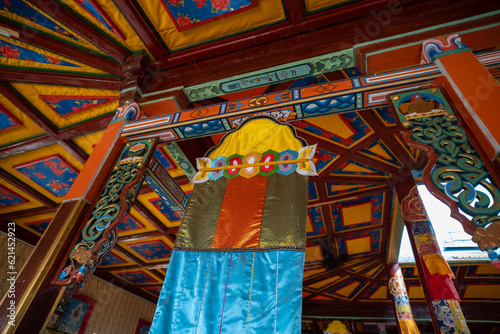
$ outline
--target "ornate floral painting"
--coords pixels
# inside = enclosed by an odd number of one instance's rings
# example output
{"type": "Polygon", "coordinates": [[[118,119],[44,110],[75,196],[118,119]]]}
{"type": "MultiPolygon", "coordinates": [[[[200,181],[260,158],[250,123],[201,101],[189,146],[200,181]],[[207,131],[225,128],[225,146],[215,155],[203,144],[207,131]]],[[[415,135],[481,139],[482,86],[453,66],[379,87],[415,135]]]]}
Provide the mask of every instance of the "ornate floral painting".
{"type": "Polygon", "coordinates": [[[89,297],[79,294],[81,295],[75,295],[70,298],[62,298],[59,303],[49,322],[46,330],[44,334],[60,333],[69,334],[83,334],[93,309],[95,302],[95,300],[89,297]]]}
{"type": "Polygon", "coordinates": [[[215,20],[219,19],[232,14],[257,6],[257,0],[161,0],[166,10],[172,19],[178,31],[182,31],[215,20]]]}

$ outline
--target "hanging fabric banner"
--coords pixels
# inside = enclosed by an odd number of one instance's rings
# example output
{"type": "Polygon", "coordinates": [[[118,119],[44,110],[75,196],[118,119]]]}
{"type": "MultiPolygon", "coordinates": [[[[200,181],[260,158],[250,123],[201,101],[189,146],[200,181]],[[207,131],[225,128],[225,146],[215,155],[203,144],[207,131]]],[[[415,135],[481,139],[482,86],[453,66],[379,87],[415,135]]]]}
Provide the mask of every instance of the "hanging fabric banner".
{"type": "Polygon", "coordinates": [[[198,161],[199,172],[192,178],[195,185],[178,233],[150,333],[300,333],[302,306],[302,279],[304,264],[307,204],[307,175],[316,175],[316,170],[311,160],[316,146],[303,147],[307,144],[295,135],[293,127],[266,117],[255,117],[244,122],[239,129],[226,135],[219,144],[198,161]]]}

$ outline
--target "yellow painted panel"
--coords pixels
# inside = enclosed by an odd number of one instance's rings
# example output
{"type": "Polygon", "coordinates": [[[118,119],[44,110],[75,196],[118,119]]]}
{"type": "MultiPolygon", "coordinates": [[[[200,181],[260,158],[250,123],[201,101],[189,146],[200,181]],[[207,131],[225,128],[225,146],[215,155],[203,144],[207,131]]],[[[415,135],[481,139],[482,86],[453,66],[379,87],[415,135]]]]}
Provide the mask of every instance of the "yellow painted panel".
{"type": "Polygon", "coordinates": [[[387,299],[387,286],[381,286],[374,292],[370,298],[371,299],[387,299]]]}
{"type": "Polygon", "coordinates": [[[345,2],[351,2],[348,0],[305,0],[305,3],[307,12],[309,12],[319,10],[328,7],[336,5],[339,5],[345,2]]]}
{"type": "MultiPolygon", "coordinates": [[[[58,21],[51,18],[58,25],[72,34],[79,39],[77,41],[62,34],[57,33],[45,27],[34,22],[29,19],[9,12],[4,10],[0,10],[0,15],[19,22],[28,27],[31,27],[48,34],[72,43],[74,43],[97,52],[104,54],[101,50],[91,44],[84,39],[73,31],[62,24],[58,21]]],[[[28,2],[24,2],[27,4],[35,8],[37,8],[28,2]]]]}
{"type": "Polygon", "coordinates": [[[487,285],[479,284],[468,284],[464,295],[463,299],[489,299],[500,300],[500,284],[491,284],[487,285]]]}
{"type": "Polygon", "coordinates": [[[137,198],[138,201],[147,209],[163,224],[168,228],[177,227],[180,225],[181,220],[176,221],[172,222],[155,207],[149,200],[152,199],[160,197],[155,192],[151,192],[151,193],[144,194],[140,194],[137,198]]]}
{"type": "Polygon", "coordinates": [[[354,133],[350,127],[342,120],[340,115],[330,115],[314,118],[309,119],[306,121],[332,133],[344,139],[350,138],[354,133]]]}
{"type": "Polygon", "coordinates": [[[165,262],[167,259],[162,258],[151,261],[149,261],[140,254],[130,247],[127,245],[132,245],[140,243],[145,243],[153,241],[159,241],[163,242],[166,246],[172,250],[174,245],[172,241],[166,237],[164,236],[159,236],[161,237],[156,236],[156,237],[147,238],[143,239],[126,242],[119,242],[118,244],[122,247],[141,260],[146,263],[163,262],[165,262]]]}
{"type": "Polygon", "coordinates": [[[391,160],[392,160],[392,157],[379,145],[381,144],[377,144],[368,150],[378,155],[388,159],[391,160]]]}
{"type": "Polygon", "coordinates": [[[362,283],[356,281],[340,289],[336,290],[335,289],[335,293],[339,294],[347,298],[348,298],[351,293],[362,283]]]}
{"type": "Polygon", "coordinates": [[[341,208],[342,219],[343,218],[342,222],[344,226],[356,225],[362,223],[370,222],[372,218],[372,205],[371,201],[366,203],[362,203],[341,208]]]}
{"type": "Polygon", "coordinates": [[[60,128],[68,126],[115,111],[118,106],[118,100],[103,104],[65,117],[61,117],[44,102],[38,95],[73,96],[87,96],[110,97],[119,97],[119,91],[113,90],[92,89],[79,87],[63,86],[56,86],[25,83],[12,83],[13,87],[17,90],[37,109],[51,122],[57,127],[60,128]]]}
{"type": "MultiPolygon", "coordinates": [[[[106,34],[119,43],[125,46],[132,51],[143,50],[147,50],[144,44],[112,1],[97,1],[106,13],[120,30],[126,39],[124,41],[116,34],[105,27],[103,23],[90,14],[73,0],[62,0],[63,3],[68,6],[86,19],[94,24],[106,34]]],[[[170,19],[167,15],[165,18],[170,19]]]]}
{"type": "Polygon", "coordinates": [[[19,140],[29,138],[38,135],[44,134],[44,131],[37,125],[28,117],[16,107],[6,98],[0,94],[0,104],[16,118],[23,124],[19,126],[5,131],[0,131],[0,145],[10,144],[19,140]]]}
{"type": "Polygon", "coordinates": [[[35,47],[29,44],[18,41],[18,40],[0,35],[0,39],[5,41],[16,45],[26,49],[32,50],[40,54],[44,55],[50,59],[52,58],[62,60],[79,66],[74,67],[68,66],[58,65],[54,63],[49,64],[36,62],[27,60],[0,57],[0,64],[10,66],[19,66],[23,67],[32,68],[59,70],[73,72],[77,72],[96,73],[105,74],[106,72],[65,57],[55,53],[49,52],[43,49],[35,47]]]}
{"type": "MultiPolygon", "coordinates": [[[[0,207],[0,214],[4,214],[13,212],[43,207],[45,206],[40,203],[33,198],[25,193],[12,186],[8,183],[2,179],[0,179],[0,185],[5,188],[9,189],[9,190],[14,192],[29,202],[7,207],[0,207]]],[[[17,218],[13,221],[17,223],[17,218]]]]}
{"type": "Polygon", "coordinates": [[[408,289],[408,295],[410,300],[413,299],[425,299],[425,295],[423,290],[421,286],[409,286],[408,289]]]}
{"type": "Polygon", "coordinates": [[[341,170],[345,171],[354,172],[369,173],[369,174],[373,173],[373,170],[362,167],[355,164],[349,164],[344,168],[341,170]]]}
{"type": "Polygon", "coordinates": [[[50,199],[57,203],[61,203],[64,198],[64,196],[57,197],[22,174],[12,167],[55,155],[58,155],[68,162],[72,166],[76,169],[76,173],[82,169],[83,165],[62,147],[58,143],[50,146],[8,157],[0,160],[0,167],[20,180],[24,182],[31,188],[36,190],[50,199]]]}
{"type": "Polygon", "coordinates": [[[46,214],[36,215],[34,216],[26,217],[15,219],[15,223],[29,231],[36,234],[36,235],[41,236],[41,234],[34,230],[26,226],[24,224],[47,220],[49,219],[52,220],[52,219],[55,215],[55,213],[48,213],[46,214]]]}
{"type": "Polygon", "coordinates": [[[311,284],[306,287],[313,289],[318,290],[328,285],[341,279],[343,277],[339,276],[334,276],[327,279],[311,284]]]}
{"type": "Polygon", "coordinates": [[[374,268],[368,272],[364,274],[365,276],[372,277],[377,271],[378,270],[379,270],[381,266],[379,266],[374,268]]]}
{"type": "Polygon", "coordinates": [[[232,15],[180,32],[176,28],[174,24],[168,15],[161,1],[139,0],[139,4],[153,24],[167,45],[170,50],[177,50],[216,39],[267,25],[285,20],[286,17],[281,0],[262,0],[258,2],[258,6],[233,15],[232,15]]]}
{"type": "Polygon", "coordinates": [[[304,275],[303,273],[304,278],[310,277],[326,271],[326,268],[320,268],[322,269],[308,270],[304,271],[304,275]]]}
{"type": "Polygon", "coordinates": [[[305,256],[305,262],[323,261],[323,257],[320,245],[316,245],[314,246],[306,247],[305,256]]]}
{"type": "Polygon", "coordinates": [[[73,140],[76,144],[78,146],[86,153],[90,156],[94,149],[94,147],[98,142],[102,136],[105,130],[101,130],[87,135],[75,138],[73,140]]]}
{"type": "Polygon", "coordinates": [[[310,217],[311,216],[307,215],[306,229],[306,233],[313,232],[314,232],[314,228],[310,217]]]}
{"type": "Polygon", "coordinates": [[[141,229],[136,229],[128,231],[120,231],[118,234],[119,237],[127,236],[136,234],[149,232],[152,231],[156,231],[156,228],[144,217],[140,214],[133,208],[132,207],[130,214],[137,222],[141,224],[141,225],[145,227],[141,229]]]}
{"type": "Polygon", "coordinates": [[[372,237],[369,236],[365,237],[348,240],[346,240],[346,244],[347,254],[349,255],[353,255],[368,252],[372,251],[371,250],[371,238],[372,237]]]}
{"type": "Polygon", "coordinates": [[[484,264],[478,265],[477,272],[476,270],[476,275],[499,275],[499,271],[495,269],[492,265],[488,263],[489,264],[484,264]]]}

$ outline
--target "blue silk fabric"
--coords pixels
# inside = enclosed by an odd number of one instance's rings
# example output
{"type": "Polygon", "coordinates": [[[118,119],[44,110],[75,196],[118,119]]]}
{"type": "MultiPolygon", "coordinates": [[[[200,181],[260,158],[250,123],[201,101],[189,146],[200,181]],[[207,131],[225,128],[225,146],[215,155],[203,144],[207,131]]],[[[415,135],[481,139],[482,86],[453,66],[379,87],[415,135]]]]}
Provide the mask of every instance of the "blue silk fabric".
{"type": "Polygon", "coordinates": [[[302,285],[304,258],[304,252],[292,250],[210,252],[184,251],[174,250],[171,259],[151,328],[149,334],[180,333],[232,333],[253,333],[257,334],[268,333],[300,333],[302,306],[302,285]]]}

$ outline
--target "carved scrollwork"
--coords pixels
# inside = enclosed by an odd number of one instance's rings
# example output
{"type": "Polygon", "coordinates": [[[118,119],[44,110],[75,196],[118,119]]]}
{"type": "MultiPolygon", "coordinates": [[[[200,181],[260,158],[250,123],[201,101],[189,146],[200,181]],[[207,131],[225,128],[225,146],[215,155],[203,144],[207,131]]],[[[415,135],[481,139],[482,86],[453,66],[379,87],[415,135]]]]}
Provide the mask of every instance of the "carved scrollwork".
{"type": "MultiPolygon", "coordinates": [[[[482,231],[490,225],[500,223],[500,190],[488,170],[486,165],[474,147],[439,89],[434,88],[392,95],[390,100],[398,114],[400,121],[408,131],[404,131],[405,140],[409,145],[426,153],[429,161],[424,170],[424,182],[431,192],[449,206],[452,211],[452,216],[461,222],[465,231],[472,235],[477,231],[482,231]],[[427,108],[416,108],[425,104],[427,108]]],[[[495,248],[500,246],[497,241],[495,248]]]]}
{"type": "Polygon", "coordinates": [[[104,255],[113,247],[117,239],[116,227],[122,219],[129,211],[137,195],[136,186],[140,186],[141,181],[146,170],[147,164],[156,143],[153,139],[128,143],[123,151],[94,208],[82,230],[80,238],[74,246],[67,261],[60,275],[53,283],[59,285],[71,286],[67,291],[71,294],[79,290],[90,274],[94,271],[104,255]]]}

